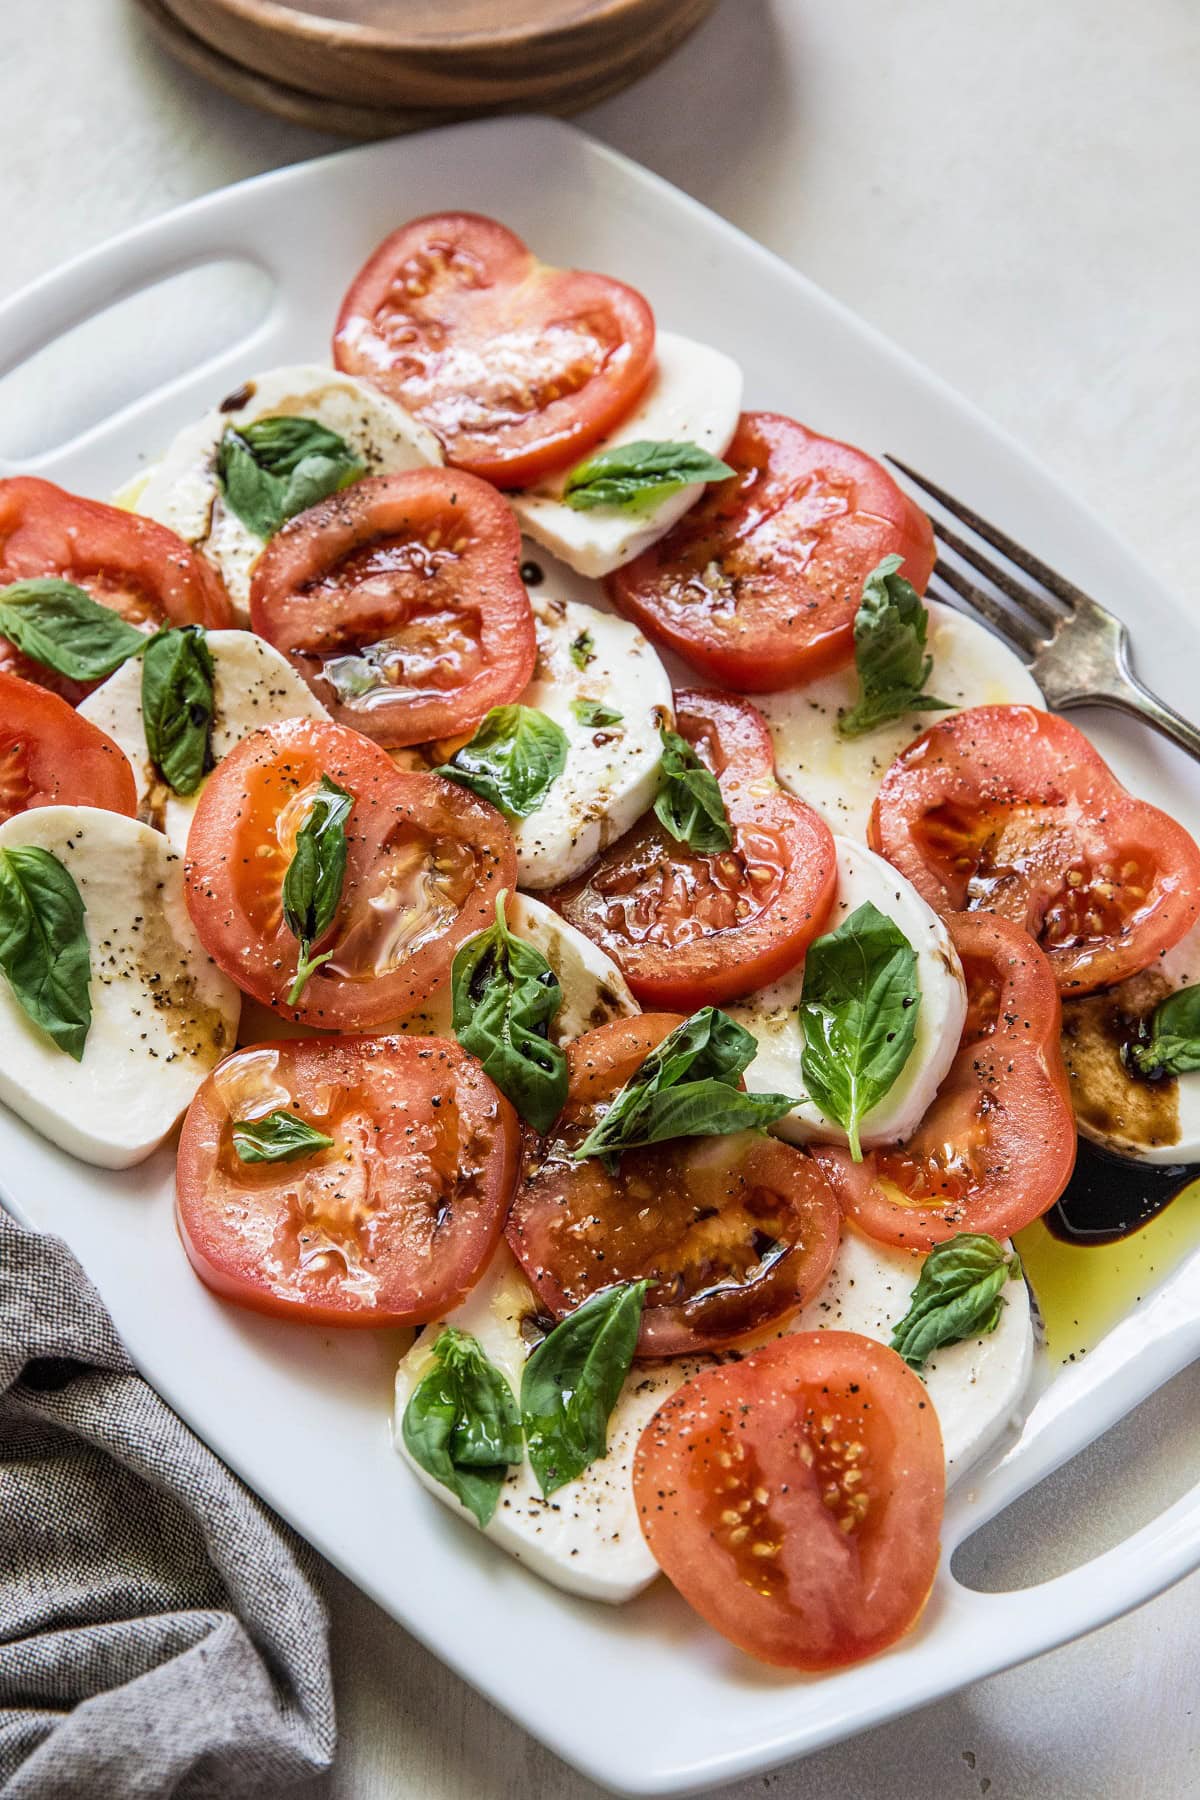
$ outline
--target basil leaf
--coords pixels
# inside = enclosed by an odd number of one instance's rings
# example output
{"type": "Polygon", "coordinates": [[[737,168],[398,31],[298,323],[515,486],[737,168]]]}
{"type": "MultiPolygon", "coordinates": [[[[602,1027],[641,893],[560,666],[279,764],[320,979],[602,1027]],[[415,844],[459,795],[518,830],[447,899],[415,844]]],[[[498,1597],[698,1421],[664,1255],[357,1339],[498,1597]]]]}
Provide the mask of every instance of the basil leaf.
{"type": "Polygon", "coordinates": [[[599,728],[618,725],[623,722],[623,714],[605,703],[581,699],[571,701],[571,711],[578,723],[587,728],[599,728]]]}
{"type": "Polygon", "coordinates": [[[145,737],[149,754],[164,781],[179,795],[192,795],[213,765],[211,731],[214,712],[214,666],[203,628],[196,624],[159,631],[145,646],[142,665],[141,697],[145,737]]]}
{"type": "Polygon", "coordinates": [[[232,1134],[234,1149],[242,1163],[252,1163],[293,1161],[313,1154],[317,1150],[332,1147],[335,1139],[319,1131],[297,1115],[283,1109],[277,1109],[261,1118],[234,1122],[232,1134]]]}
{"type": "Polygon", "coordinates": [[[651,1051],[574,1153],[576,1161],[596,1155],[612,1167],[623,1149],[680,1137],[722,1135],[746,1129],[762,1129],[796,1105],[796,1099],[779,1094],[742,1092],[737,1084],[758,1050],[755,1038],[728,1015],[710,1006],[702,1009],[669,1034],[651,1051]]]}
{"type": "Polygon", "coordinates": [[[801,1067],[809,1095],[824,1112],[847,1131],[853,1160],[862,1160],[859,1132],[864,1115],[891,1089],[912,1051],[920,999],[915,951],[895,923],[868,901],[849,916],[837,930],[818,938],[808,947],[798,1016],[805,1038],[801,1067]]]}
{"type": "Polygon", "coordinates": [[[402,1439],[414,1460],[459,1499],[484,1528],[494,1513],[509,1466],[523,1461],[520,1415],[509,1383],[475,1338],[449,1326],[442,1331],[433,1348],[433,1362],[410,1396],[402,1420],[402,1439]]]}
{"type": "Polygon", "coordinates": [[[283,882],[282,901],[285,922],[300,944],[295,978],[288,995],[288,1005],[295,1005],[313,972],[332,956],[332,950],[313,958],[311,947],[325,935],[333,921],[341,895],[347,859],[345,823],[354,805],[353,796],[324,774],[296,840],[295,849],[283,882]]]}
{"type": "Polygon", "coordinates": [[[55,856],[36,845],[0,850],[0,965],[26,1015],[75,1061],[81,1061],[92,1018],[90,995],[90,955],[83,902],[73,876],[55,856]]]}
{"type": "Polygon", "coordinates": [[[716,778],[684,738],[666,727],[660,730],[663,751],[662,765],[664,780],[654,804],[655,815],[669,835],[700,853],[712,854],[731,847],[733,838],[723,798],[716,778]]]}
{"type": "Polygon", "coordinates": [[[568,1082],[566,1057],[560,1048],[548,1041],[547,1031],[562,1002],[561,986],[547,959],[532,945],[509,932],[505,917],[505,890],[497,895],[495,923],[462,945],[454,956],[452,968],[452,1028],[460,1044],[480,1060],[485,1072],[528,1123],[541,1133],[547,1131],[565,1104],[568,1082]]]}
{"type": "Polygon", "coordinates": [[[1128,1046],[1127,1055],[1139,1073],[1153,1079],[1179,1075],[1200,1070],[1200,986],[1188,986],[1164,998],[1155,1009],[1147,1037],[1128,1046]]]}
{"type": "Polygon", "coordinates": [[[594,639],[590,631],[584,630],[578,634],[569,647],[569,652],[573,663],[581,672],[595,659],[594,639]]]}
{"type": "Polygon", "coordinates": [[[239,428],[227,427],[217,451],[217,475],[227,506],[253,534],[267,541],[288,519],[353,482],[365,472],[365,464],[338,434],[308,418],[272,415],[239,428]]]}
{"type": "Polygon", "coordinates": [[[569,741],[561,727],[544,713],[519,703],[492,708],[471,740],[435,771],[484,797],[509,819],[524,819],[539,809],[565,765],[569,741]]]}
{"type": "Polygon", "coordinates": [[[842,737],[856,737],[914,711],[952,710],[951,705],[922,691],[932,671],[933,659],[925,650],[929,616],[920,596],[907,580],[897,574],[904,558],[894,554],[884,558],[866,578],[854,625],[855,657],[860,693],[856,705],[840,712],[836,727],[842,737]]]}
{"type": "Polygon", "coordinates": [[[1021,1260],[1014,1250],[1009,1256],[996,1238],[983,1234],[961,1233],[931,1249],[922,1267],[907,1312],[894,1329],[890,1345],[918,1372],[936,1349],[992,1332],[998,1324],[1004,1304],[1001,1291],[1006,1281],[1022,1278],[1021,1260]]]}
{"type": "Polygon", "coordinates": [[[71,679],[82,682],[102,680],[145,647],[148,637],[124,620],[113,608],[98,603],[83,589],[65,580],[34,579],[13,583],[0,590],[0,633],[30,658],[71,679]]]}
{"type": "Polygon", "coordinates": [[[579,511],[608,506],[630,512],[649,511],[690,484],[720,481],[736,473],[728,464],[691,442],[639,440],[598,452],[577,465],[567,476],[562,495],[565,505],[579,511]]]}
{"type": "Polygon", "coordinates": [[[582,1473],[593,1461],[607,1453],[607,1424],[633,1360],[648,1281],[643,1280],[598,1291],[557,1325],[535,1349],[525,1365],[521,1388],[521,1413],[530,1463],[546,1497],[582,1473]]]}

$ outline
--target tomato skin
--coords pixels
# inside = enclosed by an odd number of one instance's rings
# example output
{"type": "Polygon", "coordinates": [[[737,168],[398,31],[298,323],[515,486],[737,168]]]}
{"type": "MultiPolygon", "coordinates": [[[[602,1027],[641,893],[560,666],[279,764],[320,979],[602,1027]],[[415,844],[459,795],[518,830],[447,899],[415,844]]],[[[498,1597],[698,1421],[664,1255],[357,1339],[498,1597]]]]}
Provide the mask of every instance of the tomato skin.
{"type": "Polygon", "coordinates": [[[513,512],[489,484],[456,470],[430,469],[365,479],[293,518],[269,542],[253,570],[250,617],[255,630],[281,651],[335,718],[392,749],[471,732],[491,707],[517,700],[533,675],[537,638],[527,593],[520,577],[520,532],[513,512]],[[395,656],[390,672],[360,698],[339,689],[328,670],[362,649],[395,656]]]}
{"type": "Polygon", "coordinates": [[[0,822],[26,810],[45,805],[75,805],[95,807],[134,817],[137,811],[136,782],[128,758],[111,738],[57,695],[0,668],[0,822]]]}
{"type": "Polygon", "coordinates": [[[945,1484],[943,1444],[936,1413],[921,1381],[892,1350],[857,1333],[823,1330],[791,1334],[733,1363],[706,1370],[679,1388],[646,1425],[634,1456],[633,1485],[643,1533],[657,1562],[690,1605],[734,1644],[761,1662],[819,1672],[855,1663],[882,1651],[911,1629],[923,1609],[936,1573],[945,1484]]]}
{"type": "MultiPolygon", "coordinates": [[[[198,623],[216,629],[233,624],[230,603],[217,572],[168,528],[149,518],[70,493],[38,477],[0,479],[0,586],[34,578],[62,578],[84,588],[95,600],[111,606],[132,623],[147,625],[198,623]]],[[[69,680],[22,654],[0,637],[0,667],[49,688],[75,704],[96,686],[69,680]]]]}
{"type": "Polygon", "coordinates": [[[269,1043],[237,1051],[206,1079],[189,1108],[181,1133],[177,1169],[177,1222],[186,1252],[199,1277],[223,1298],[265,1313],[324,1326],[402,1326],[435,1319],[467,1296],[499,1240],[517,1166],[521,1130],[515,1113],[470,1054],[437,1038],[359,1037],[269,1043]],[[293,1162],[242,1164],[232,1146],[232,1123],[248,1098],[256,1116],[283,1106],[335,1139],[334,1147],[293,1162]]]}
{"type": "Polygon", "coordinates": [[[713,485],[662,540],[606,579],[606,590],[618,610],[638,624],[654,642],[673,650],[708,680],[746,692],[769,692],[806,682],[852,659],[853,626],[865,578],[883,557],[894,552],[904,558],[902,574],[923,593],[936,556],[930,522],[880,465],[855,447],[819,436],[780,414],[745,412],[724,458],[736,475],[713,485]]]}
{"type": "Polygon", "coordinates": [[[598,1113],[663,1038],[685,1021],[677,1015],[649,1013],[600,1026],[567,1045],[570,1088],[562,1116],[543,1140],[528,1134],[522,1176],[506,1229],[509,1244],[551,1315],[563,1317],[599,1288],[648,1276],[655,1280],[644,1305],[637,1354],[648,1358],[720,1349],[790,1317],[824,1284],[836,1256],[840,1226],[839,1206],[815,1163],[805,1153],[771,1138],[748,1132],[717,1138],[677,1140],[622,1152],[616,1173],[610,1175],[598,1159],[570,1160],[598,1113]]]}
{"type": "Polygon", "coordinates": [[[655,333],[652,310],[637,291],[605,275],[555,269],[538,261],[519,237],[492,219],[468,213],[447,213],[412,220],[385,239],[356,276],[342,303],[332,344],[335,367],[374,383],[436,433],[449,462],[504,487],[521,487],[577,460],[629,411],[652,370],[655,333]]]}
{"type": "Polygon", "coordinates": [[[1064,1191],[1074,1167],[1076,1140],[1074,1116],[1060,1042],[1061,1006],[1049,961],[1020,927],[997,915],[964,912],[946,917],[968,987],[968,1016],[958,1054],[917,1132],[900,1148],[870,1152],[856,1165],[841,1146],[815,1145],[813,1154],[828,1177],[847,1216],[870,1237],[910,1249],[926,1250],[961,1231],[1009,1237],[1049,1209],[1064,1191]]]}
{"type": "Polygon", "coordinates": [[[437,775],[399,770],[376,744],[343,726],[324,720],[295,719],[273,723],[243,740],[221,761],[203,790],[189,833],[185,888],[189,911],[205,949],[240,988],[285,1018],[327,1030],[370,1030],[402,1017],[449,977],[454,952],[466,939],[493,923],[496,893],[516,885],[516,855],[508,825],[490,805],[437,775]],[[310,979],[294,1007],[287,999],[297,965],[298,944],[283,919],[281,889],[297,836],[322,773],[350,792],[356,801],[346,825],[347,861],[341,899],[332,926],[317,948],[334,954],[310,979]]]}
{"type": "Polygon", "coordinates": [[[570,923],[590,937],[617,962],[641,1005],[690,1012],[707,1003],[721,1004],[762,987],[794,966],[823,926],[837,887],[836,851],[830,830],[818,814],[775,782],[772,743],[764,719],[749,702],[727,694],[691,690],[676,694],[676,727],[716,772],[734,836],[733,851],[702,855],[673,839],[650,813],[582,876],[544,896],[570,923]]]}
{"type": "Polygon", "coordinates": [[[992,910],[1023,925],[1046,952],[1063,995],[1083,995],[1140,972],[1182,938],[1200,913],[1200,850],[1182,826],[1161,810],[1129,794],[1088,739],[1066,720],[1026,705],[969,709],[931,727],[894,761],[880,785],[869,827],[869,843],[899,869],[937,911],[992,910]]]}

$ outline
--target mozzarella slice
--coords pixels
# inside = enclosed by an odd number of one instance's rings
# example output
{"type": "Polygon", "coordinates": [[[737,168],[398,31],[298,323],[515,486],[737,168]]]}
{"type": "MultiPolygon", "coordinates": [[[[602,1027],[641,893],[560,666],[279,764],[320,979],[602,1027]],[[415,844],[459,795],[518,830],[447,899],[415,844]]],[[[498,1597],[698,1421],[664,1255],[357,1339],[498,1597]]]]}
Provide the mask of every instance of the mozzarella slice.
{"type": "Polygon", "coordinates": [[[530,595],[539,646],[534,678],[520,699],[559,723],[568,740],[566,765],[537,812],[513,824],[521,886],[540,890],[570,879],[634,824],[656,798],[661,758],[660,727],[673,719],[671,680],[652,647],[637,628],[609,613],[559,596],[546,578],[530,595]],[[619,722],[602,726],[583,724],[572,707],[598,701],[620,713],[619,722]]]}
{"type": "MultiPolygon", "coordinates": [[[[778,778],[822,814],[833,830],[865,842],[871,809],[883,774],[901,751],[943,714],[914,713],[856,739],[841,739],[835,730],[839,713],[858,699],[858,678],[853,664],[797,688],[753,696],[771,728],[778,778]]],[[[952,704],[954,710],[1004,702],[1044,706],[1044,700],[1027,668],[1000,640],[973,619],[930,600],[927,646],[934,663],[926,691],[952,704]]]]}
{"type": "MultiPolygon", "coordinates": [[[[734,435],[741,407],[743,382],[740,368],[721,351],[670,332],[659,332],[656,343],[656,370],[639,403],[597,451],[640,440],[692,443],[718,457],[723,453],[734,435]]],[[[583,575],[600,577],[628,562],[661,538],[698,499],[705,484],[692,483],[643,514],[610,507],[578,511],[561,500],[566,472],[532,490],[510,496],[515,510],[527,534],[583,575]]]]}
{"type": "MultiPolygon", "coordinates": [[[[281,654],[251,631],[229,630],[205,634],[214,663],[214,714],[211,739],[213,758],[217,763],[249,733],[272,721],[299,717],[326,718],[327,712],[281,654]]],[[[203,785],[191,796],[178,796],[160,779],[147,751],[141,700],[141,660],[132,658],[88,696],[77,709],[118,743],[133,767],[141,817],[162,830],[176,847],[183,850],[203,785]]]]}
{"type": "Polygon", "coordinates": [[[0,850],[35,845],[52,853],[74,878],[84,904],[91,965],[92,1021],[80,1063],[58,1048],[28,1017],[0,974],[0,1099],[45,1136],[79,1158],[106,1168],[125,1168],[147,1157],[171,1130],[207,1074],[234,1045],[240,1005],[238,991],[204,952],[187,912],[183,889],[183,862],[161,834],[134,820],[98,809],[59,806],[35,809],[12,817],[0,829],[0,850]]]}
{"type": "MultiPolygon", "coordinates": [[[[865,1115],[860,1139],[867,1148],[901,1141],[911,1135],[927,1111],[956,1054],[966,1015],[966,991],[959,960],[944,924],[905,878],[874,852],[837,835],[838,887],[826,930],[833,931],[864,903],[871,902],[900,928],[917,954],[917,975],[920,994],[913,1047],[905,1065],[889,1092],[865,1115]]],[[[804,1095],[806,1086],[802,1070],[804,1036],[797,1011],[803,984],[803,962],[783,978],[727,1011],[755,1036],[759,1049],[744,1078],[751,1091],[804,1095]]],[[[815,1101],[805,1100],[775,1124],[774,1130],[792,1142],[848,1142],[845,1130],[825,1115],[815,1101]]]]}
{"type": "Polygon", "coordinates": [[[262,418],[285,415],[308,418],[339,434],[375,476],[443,462],[437,439],[406,412],[375,389],[326,367],[305,364],[278,367],[248,380],[215,409],[179,433],[157,465],[119,491],[117,500],[167,525],[218,567],[238,617],[248,621],[250,576],[264,543],[227,508],[216,472],[216,451],[227,427],[242,428],[262,418]]]}

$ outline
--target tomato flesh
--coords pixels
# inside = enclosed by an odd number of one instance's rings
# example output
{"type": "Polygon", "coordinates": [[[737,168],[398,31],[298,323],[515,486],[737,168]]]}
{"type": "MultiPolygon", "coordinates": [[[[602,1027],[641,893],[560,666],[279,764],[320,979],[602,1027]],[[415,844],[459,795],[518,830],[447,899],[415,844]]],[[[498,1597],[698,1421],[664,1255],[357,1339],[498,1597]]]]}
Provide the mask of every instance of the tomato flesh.
{"type": "Polygon", "coordinates": [[[0,822],[28,809],[49,805],[75,805],[95,807],[133,817],[137,811],[136,783],[130,762],[117,744],[89,720],[82,717],[61,697],[0,669],[0,822]]]}

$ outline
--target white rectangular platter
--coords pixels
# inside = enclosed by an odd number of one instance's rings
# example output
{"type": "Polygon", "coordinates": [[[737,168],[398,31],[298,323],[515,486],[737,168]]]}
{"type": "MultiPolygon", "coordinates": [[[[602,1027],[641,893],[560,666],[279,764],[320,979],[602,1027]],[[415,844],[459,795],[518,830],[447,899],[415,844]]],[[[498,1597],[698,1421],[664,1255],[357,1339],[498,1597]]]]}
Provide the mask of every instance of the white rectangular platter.
{"type": "MultiPolygon", "coordinates": [[[[832,1677],[805,1680],[753,1666],[698,1622],[663,1582],[620,1612],[573,1599],[540,1584],[423,1493],[390,1449],[389,1411],[398,1340],[388,1334],[324,1334],[255,1317],[219,1303],[192,1275],[174,1234],[170,1149],[130,1173],[108,1176],[61,1155],[7,1114],[0,1114],[0,1179],[8,1205],[29,1224],[63,1234],[97,1283],[134,1358],[172,1405],[246,1480],[383,1607],[525,1727],[594,1779],[630,1794],[682,1793],[766,1768],[891,1717],[1105,1622],[1200,1565],[1200,1487],[1098,1560],[1036,1588],[1002,1595],[973,1593],[953,1578],[950,1556],[963,1539],[1200,1353],[1200,1254],[1183,1265],[1084,1361],[1044,1379],[1021,1432],[950,1497],[942,1565],[921,1626],[890,1654],[832,1677]]],[[[187,267],[233,256],[254,262],[274,283],[273,303],[248,336],[146,396],[131,365],[123,409],[78,439],[21,467],[102,497],[181,426],[253,372],[283,362],[324,359],[342,289],[371,247],[398,222],[431,210],[470,209],[501,217],[551,262],[603,269],[643,289],[662,324],[723,347],[744,365],[747,405],[783,411],[877,453],[890,449],[946,483],[1130,620],[1141,673],[1181,708],[1195,705],[1200,627],[1099,523],[959,398],[788,267],[677,191],[573,129],[549,120],[508,118],[363,148],[284,170],[207,197],[82,258],[0,308],[0,373],[110,303],[187,267]]],[[[1134,726],[1095,715],[1086,725],[1129,782],[1200,828],[1194,768],[1134,726]]]]}

